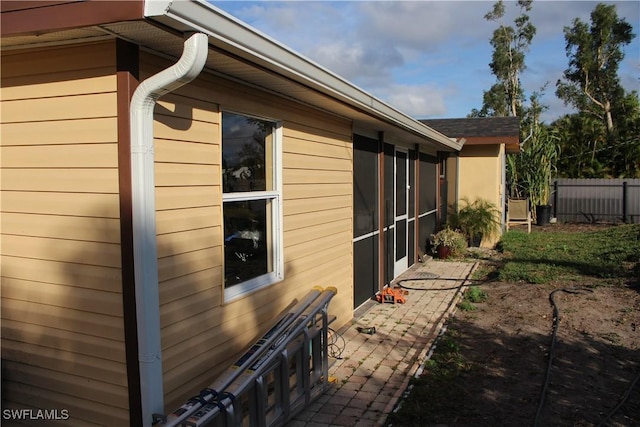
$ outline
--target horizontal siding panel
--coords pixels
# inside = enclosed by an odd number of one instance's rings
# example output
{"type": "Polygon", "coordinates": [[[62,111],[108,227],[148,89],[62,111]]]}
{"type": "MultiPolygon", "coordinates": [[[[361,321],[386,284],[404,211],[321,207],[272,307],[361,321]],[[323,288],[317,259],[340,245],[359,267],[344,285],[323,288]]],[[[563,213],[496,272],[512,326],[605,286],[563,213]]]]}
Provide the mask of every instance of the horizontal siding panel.
{"type": "Polygon", "coordinates": [[[77,192],[84,193],[90,192],[95,193],[118,193],[118,174],[116,169],[3,169],[1,173],[3,189],[15,191],[77,192]]]}
{"type": "Polygon", "coordinates": [[[210,288],[198,293],[164,304],[160,308],[160,319],[161,327],[164,328],[168,326],[182,321],[205,311],[211,310],[220,304],[220,288],[210,288]]]}
{"type": "Polygon", "coordinates": [[[70,96],[81,94],[94,94],[99,93],[112,92],[117,89],[117,78],[115,74],[109,75],[109,68],[91,70],[92,73],[99,74],[94,77],[87,77],[87,71],[77,71],[43,75],[39,77],[21,77],[9,79],[3,79],[2,101],[26,99],[48,98],[70,96]]]}
{"type": "Polygon", "coordinates": [[[116,408],[97,402],[88,401],[84,398],[77,398],[64,394],[47,391],[40,388],[18,383],[12,383],[7,386],[7,390],[3,395],[3,399],[28,405],[38,401],[38,409],[43,407],[48,408],[64,408],[69,410],[70,420],[62,421],[58,424],[53,422],[47,422],[46,425],[66,427],[73,425],[74,427],[93,426],[124,426],[129,425],[129,413],[128,408],[116,408]]]}
{"type": "MultiPolygon", "coordinates": [[[[188,125],[193,122],[218,123],[220,119],[220,114],[218,108],[218,104],[208,101],[199,100],[197,97],[184,96],[174,91],[162,98],[158,103],[155,110],[155,122],[165,123],[170,126],[176,123],[175,129],[190,129],[188,125]],[[184,119],[184,121],[171,121],[174,119],[184,119]]],[[[219,135],[213,135],[216,139],[219,135]]]]}
{"type": "Polygon", "coordinates": [[[190,164],[186,165],[182,164],[162,163],[155,162],[156,171],[155,175],[156,181],[156,186],[218,186],[221,184],[220,169],[220,165],[206,165],[190,164]]]}
{"type": "Polygon", "coordinates": [[[121,264],[120,246],[116,244],[59,239],[22,236],[4,235],[2,241],[2,255],[75,263],[119,268],[121,264]]]}
{"type": "Polygon", "coordinates": [[[352,183],[346,183],[329,184],[323,183],[316,183],[312,186],[301,184],[294,184],[287,182],[283,185],[283,196],[285,201],[289,200],[315,198],[347,195],[352,196],[352,183]]]}
{"type": "Polygon", "coordinates": [[[347,207],[324,211],[320,211],[310,214],[287,215],[284,219],[284,230],[285,232],[298,229],[308,229],[317,225],[334,224],[345,220],[352,221],[352,211],[350,206],[347,207]]]}
{"type": "Polygon", "coordinates": [[[59,285],[40,282],[3,278],[2,285],[2,297],[13,300],[19,300],[65,308],[122,317],[122,298],[121,294],[77,287],[59,285]]]}
{"type": "Polygon", "coordinates": [[[211,227],[213,228],[200,229],[162,235],[157,236],[158,252],[158,257],[162,258],[184,253],[196,251],[221,245],[222,240],[219,227],[211,227]]]}
{"type": "Polygon", "coordinates": [[[97,384],[84,378],[68,373],[57,372],[23,364],[9,361],[3,361],[3,367],[5,371],[4,381],[8,381],[34,385],[49,391],[57,393],[63,393],[78,398],[85,398],[89,400],[117,408],[128,408],[128,397],[127,388],[125,387],[104,383],[97,384]]]}
{"type": "Polygon", "coordinates": [[[298,199],[286,200],[283,202],[285,215],[292,215],[318,212],[348,207],[351,208],[352,202],[352,195],[344,195],[342,196],[322,197],[303,199],[298,199]]]}
{"type": "Polygon", "coordinates": [[[284,140],[283,147],[284,152],[303,154],[309,153],[310,151],[317,152],[321,155],[335,158],[352,159],[352,144],[350,138],[340,135],[337,136],[333,134],[321,135],[326,132],[317,129],[313,135],[299,130],[288,128],[283,129],[284,140]]]}
{"type": "Polygon", "coordinates": [[[352,180],[352,175],[351,171],[340,171],[326,170],[314,171],[311,173],[306,169],[302,169],[284,168],[283,175],[284,182],[291,184],[336,184],[347,183],[351,184],[352,180]]]}
{"type": "Polygon", "coordinates": [[[348,238],[350,246],[353,236],[346,231],[339,233],[317,238],[313,240],[308,240],[302,241],[297,244],[290,244],[285,240],[284,256],[286,264],[285,265],[303,257],[309,256],[325,250],[337,250],[346,244],[348,238]]]}
{"type": "Polygon", "coordinates": [[[352,164],[351,160],[323,157],[320,156],[315,153],[307,155],[308,154],[301,154],[283,153],[283,163],[287,169],[301,169],[307,171],[310,175],[312,171],[318,170],[329,171],[346,171],[351,173],[352,169],[352,164]]]}
{"type": "MultiPolygon", "coordinates": [[[[162,329],[163,345],[164,349],[186,342],[196,336],[209,330],[213,331],[218,337],[215,341],[218,346],[223,346],[226,341],[236,336],[238,330],[243,331],[251,328],[258,330],[264,327],[264,322],[275,317],[281,310],[276,302],[283,295],[264,292],[259,294],[263,297],[258,305],[252,304],[250,299],[239,300],[231,304],[198,313],[190,317],[188,321],[171,324],[162,329]]],[[[189,351],[188,345],[185,351],[189,351]]],[[[270,286],[267,290],[274,288],[270,286]]]]}
{"type": "MultiPolygon", "coordinates": [[[[267,331],[267,326],[271,326],[276,315],[265,309],[258,313],[254,313],[218,327],[191,329],[182,333],[185,340],[170,346],[166,346],[163,352],[165,379],[169,378],[171,390],[194,379],[194,374],[199,370],[208,372],[215,370],[221,371],[228,366],[221,362],[226,360],[230,364],[240,357],[242,351],[247,348],[248,344],[254,342],[267,331]],[[218,343],[215,347],[211,348],[211,342],[218,343]],[[205,361],[204,366],[198,361],[205,361]]],[[[177,328],[184,325],[176,324],[177,328]]],[[[193,319],[204,317],[201,315],[193,319]]]]}
{"type": "Polygon", "coordinates": [[[220,149],[219,145],[208,144],[195,142],[175,141],[163,139],[155,139],[155,162],[195,164],[205,164],[212,165],[220,163],[220,149]]]}
{"type": "Polygon", "coordinates": [[[2,101],[3,111],[2,118],[3,122],[25,122],[80,119],[86,118],[107,117],[114,116],[116,112],[117,98],[116,93],[98,94],[80,95],[68,97],[60,97],[26,100],[2,101]]]}
{"type": "MultiPolygon", "coordinates": [[[[97,193],[57,193],[30,191],[2,191],[2,212],[9,212],[75,216],[80,212],[88,215],[87,208],[91,209],[90,214],[97,217],[108,218],[119,218],[119,194],[97,193]]],[[[1,186],[5,187],[7,183],[3,181],[1,186]]]]}
{"type": "Polygon", "coordinates": [[[118,161],[117,144],[86,144],[53,146],[49,145],[35,146],[18,146],[2,147],[0,153],[4,165],[8,165],[12,168],[100,168],[117,167],[118,161]]]}
{"type": "Polygon", "coordinates": [[[56,349],[8,340],[3,340],[2,357],[7,360],[29,364],[61,373],[68,373],[73,375],[82,376],[92,380],[123,387],[127,386],[126,368],[124,364],[80,354],[61,349],[56,349]]]}
{"type": "Polygon", "coordinates": [[[336,133],[321,129],[308,127],[298,124],[287,123],[288,127],[283,128],[283,134],[285,141],[285,150],[293,152],[304,153],[308,143],[312,141],[314,147],[317,144],[330,145],[335,147],[322,148],[325,150],[340,150],[335,153],[344,153],[340,157],[352,157],[341,149],[344,148],[351,153],[351,133],[336,133]]]}
{"type": "MultiPolygon", "coordinates": [[[[2,69],[3,79],[15,76],[35,76],[56,73],[73,72],[81,70],[92,70],[105,68],[109,69],[111,74],[115,73],[115,41],[104,42],[71,46],[63,46],[38,50],[29,50],[21,52],[13,51],[3,52],[3,60],[2,69]]],[[[84,72],[90,75],[91,72],[84,72]]]]}
{"type": "Polygon", "coordinates": [[[221,186],[212,186],[182,187],[177,186],[175,187],[164,187],[156,188],[156,209],[160,211],[165,210],[203,207],[216,206],[221,206],[222,203],[221,186]]]}
{"type": "MultiPolygon", "coordinates": [[[[288,279],[300,283],[306,283],[310,287],[315,286],[319,286],[324,288],[330,286],[334,286],[342,290],[347,290],[341,284],[346,282],[346,279],[352,277],[353,266],[351,262],[342,262],[338,261],[325,265],[317,265],[313,268],[297,272],[288,279]]],[[[339,293],[338,298],[347,299],[352,295],[340,295],[339,293]]]]}
{"type": "Polygon", "coordinates": [[[108,243],[120,243],[120,237],[119,220],[111,218],[47,215],[4,212],[0,220],[3,234],[78,240],[108,243]]]}
{"type": "Polygon", "coordinates": [[[319,266],[327,270],[320,275],[327,274],[328,271],[334,271],[330,264],[336,264],[340,266],[345,265],[351,265],[351,263],[344,260],[351,257],[351,252],[345,250],[345,244],[341,245],[335,245],[323,250],[318,250],[315,254],[311,253],[301,257],[288,261],[285,265],[292,273],[286,279],[290,279],[304,272],[314,269],[319,266]]]}
{"type": "Polygon", "coordinates": [[[352,233],[352,223],[351,219],[345,219],[347,220],[335,221],[330,223],[307,227],[308,228],[300,228],[284,232],[284,241],[287,246],[299,244],[305,242],[312,242],[320,238],[336,234],[347,233],[352,233]]]}
{"type": "Polygon", "coordinates": [[[4,146],[50,145],[73,144],[111,143],[117,141],[117,117],[112,117],[102,118],[60,121],[13,123],[4,123],[0,129],[0,144],[4,146]]]}
{"type": "Polygon", "coordinates": [[[124,341],[123,320],[119,317],[63,308],[45,304],[40,304],[17,300],[13,300],[2,297],[2,318],[16,321],[20,321],[36,325],[45,326],[82,334],[93,336],[99,331],[100,336],[107,339],[124,341]]]}
{"type": "Polygon", "coordinates": [[[222,223],[221,218],[221,210],[219,206],[162,211],[156,212],[157,224],[157,234],[165,234],[213,227],[222,223]]]}
{"type": "Polygon", "coordinates": [[[217,246],[164,258],[158,259],[158,267],[159,281],[164,282],[175,278],[184,276],[208,269],[221,266],[222,264],[222,246],[217,246]]]}
{"type": "Polygon", "coordinates": [[[222,285],[222,269],[220,265],[219,267],[211,268],[193,273],[188,275],[178,277],[159,283],[160,301],[161,305],[169,303],[191,295],[196,294],[211,289],[216,289],[219,295],[213,298],[217,298],[216,302],[220,301],[220,292],[222,285]]]}
{"type": "Polygon", "coordinates": [[[50,348],[59,348],[62,342],[67,349],[72,349],[76,353],[109,360],[115,362],[126,363],[124,343],[120,341],[67,331],[45,326],[38,325],[12,320],[2,319],[2,338],[50,348]]]}
{"type": "Polygon", "coordinates": [[[70,263],[8,256],[2,256],[2,277],[20,279],[31,281],[38,281],[62,285],[81,286],[87,289],[95,289],[110,292],[122,292],[122,276],[120,268],[114,268],[70,263]]]}
{"type": "Polygon", "coordinates": [[[352,130],[351,121],[333,116],[323,115],[314,110],[309,110],[310,115],[303,114],[300,110],[296,115],[286,121],[285,124],[287,131],[286,135],[294,138],[306,140],[314,140],[320,142],[332,144],[342,145],[352,140],[352,130]]]}
{"type": "MultiPolygon", "coordinates": [[[[235,335],[233,341],[228,341],[225,345],[212,351],[206,349],[210,347],[210,340],[206,339],[195,341],[190,341],[189,345],[192,351],[185,356],[189,356],[181,359],[170,357],[167,361],[167,365],[172,369],[164,370],[164,382],[165,392],[170,393],[185,384],[189,388],[193,387],[195,382],[201,380],[203,370],[207,373],[208,379],[205,386],[210,384],[216,376],[212,371],[217,370],[219,374],[224,371],[225,366],[218,361],[230,355],[240,353],[243,349],[243,343],[251,340],[255,338],[255,331],[241,329],[235,335]]],[[[202,388],[192,388],[192,395],[198,393],[202,388]]]]}

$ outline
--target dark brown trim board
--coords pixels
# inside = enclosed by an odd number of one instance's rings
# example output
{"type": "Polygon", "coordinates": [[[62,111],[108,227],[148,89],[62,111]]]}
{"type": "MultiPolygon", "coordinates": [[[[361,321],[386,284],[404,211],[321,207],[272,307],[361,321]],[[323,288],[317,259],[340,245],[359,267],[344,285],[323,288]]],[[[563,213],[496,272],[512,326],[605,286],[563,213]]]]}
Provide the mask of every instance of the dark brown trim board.
{"type": "Polygon", "coordinates": [[[122,21],[139,20],[144,19],[144,0],[111,1],[91,0],[71,0],[67,1],[0,1],[0,33],[3,37],[14,35],[38,34],[122,21]]]}
{"type": "Polygon", "coordinates": [[[132,208],[132,197],[130,139],[130,100],[139,82],[139,53],[138,46],[119,39],[116,42],[117,72],[118,151],[121,247],[123,312],[124,317],[125,351],[127,370],[129,401],[130,425],[135,426],[142,425],[141,391],[138,352],[137,321],[135,287],[133,241],[132,208]]]}

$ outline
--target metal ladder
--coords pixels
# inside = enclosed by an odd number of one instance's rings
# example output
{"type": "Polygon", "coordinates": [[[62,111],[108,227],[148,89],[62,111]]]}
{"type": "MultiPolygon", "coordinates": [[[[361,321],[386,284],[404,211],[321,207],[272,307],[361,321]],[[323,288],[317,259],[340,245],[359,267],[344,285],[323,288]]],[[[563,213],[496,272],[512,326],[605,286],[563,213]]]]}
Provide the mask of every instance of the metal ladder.
{"type": "Polygon", "coordinates": [[[169,415],[156,415],[157,425],[164,427],[190,426],[201,427],[205,426],[224,427],[237,426],[266,427],[283,425],[323,392],[328,384],[328,326],[331,321],[327,312],[329,302],[338,291],[334,288],[323,289],[316,287],[277,319],[273,327],[266,333],[233,365],[207,388],[203,390],[169,415]]]}

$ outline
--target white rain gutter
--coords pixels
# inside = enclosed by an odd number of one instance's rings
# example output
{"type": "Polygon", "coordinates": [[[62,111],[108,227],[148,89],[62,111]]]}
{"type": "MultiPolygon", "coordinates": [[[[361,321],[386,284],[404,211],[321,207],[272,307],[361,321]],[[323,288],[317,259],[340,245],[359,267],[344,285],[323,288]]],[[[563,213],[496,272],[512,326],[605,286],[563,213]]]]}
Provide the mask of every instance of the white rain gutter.
{"type": "Polygon", "coordinates": [[[130,118],[133,228],[134,270],[136,302],[137,330],[142,408],[143,426],[152,426],[153,414],[160,414],[164,413],[163,378],[161,352],[157,251],[156,235],[154,161],[153,111],[157,100],[162,96],[195,79],[204,67],[208,54],[208,36],[202,33],[194,33],[185,41],[182,57],[172,66],[148,78],[139,85],[132,97],[130,118]]]}

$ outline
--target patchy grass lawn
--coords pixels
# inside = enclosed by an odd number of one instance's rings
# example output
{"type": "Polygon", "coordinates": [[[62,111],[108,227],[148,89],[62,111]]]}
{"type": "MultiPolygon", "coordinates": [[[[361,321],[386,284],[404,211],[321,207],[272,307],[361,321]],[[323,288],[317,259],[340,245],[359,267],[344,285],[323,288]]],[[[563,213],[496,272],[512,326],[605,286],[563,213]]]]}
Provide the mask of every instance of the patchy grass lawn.
{"type": "Polygon", "coordinates": [[[628,389],[640,371],[640,225],[620,225],[584,232],[563,231],[564,227],[555,227],[559,231],[526,233],[511,231],[502,238],[497,256],[482,262],[473,277],[475,284],[469,287],[456,312],[420,375],[412,379],[410,387],[394,413],[387,418],[387,426],[464,426],[529,425],[580,426],[598,425],[606,420],[609,426],[640,425],[640,380],[632,391],[628,389]],[[543,392],[549,362],[553,316],[549,298],[551,291],[575,288],[581,291],[556,293],[560,321],[547,391],[543,392]]]}
{"type": "Polygon", "coordinates": [[[623,225],[602,230],[578,233],[574,232],[536,233],[529,234],[518,231],[506,233],[498,246],[504,254],[505,264],[500,270],[499,277],[501,281],[524,282],[536,284],[547,283],[553,280],[564,279],[580,281],[585,276],[604,278],[626,278],[630,275],[640,273],[637,266],[640,258],[640,225],[623,225]]]}

